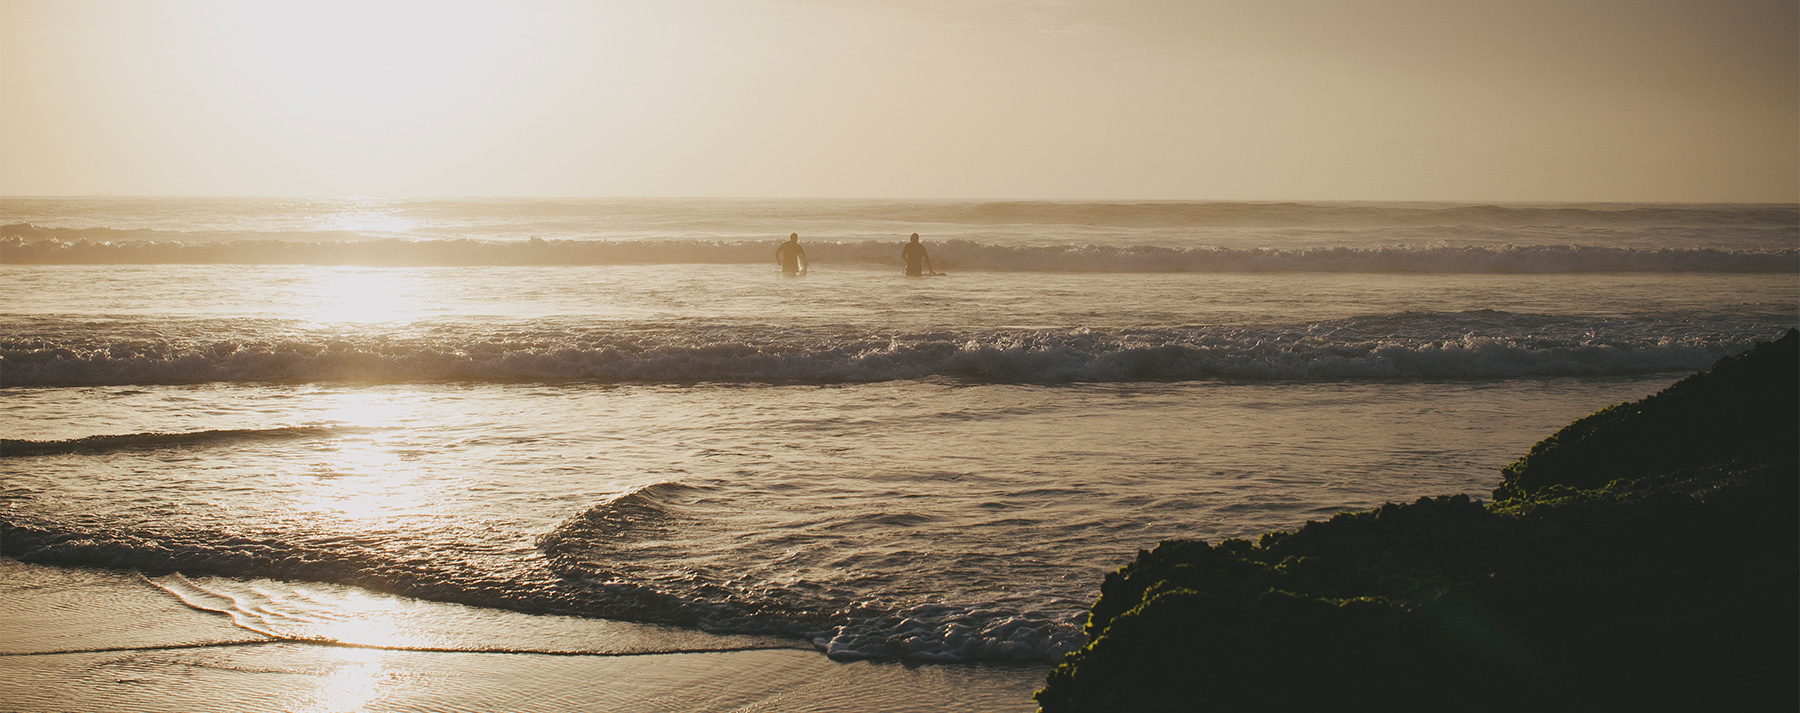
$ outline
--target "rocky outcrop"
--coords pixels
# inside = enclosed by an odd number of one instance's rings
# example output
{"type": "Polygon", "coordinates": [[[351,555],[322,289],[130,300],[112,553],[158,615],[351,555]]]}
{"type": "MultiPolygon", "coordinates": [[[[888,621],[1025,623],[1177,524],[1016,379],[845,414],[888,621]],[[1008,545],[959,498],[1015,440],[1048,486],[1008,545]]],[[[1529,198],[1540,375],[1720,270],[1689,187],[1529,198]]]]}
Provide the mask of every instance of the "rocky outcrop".
{"type": "Polygon", "coordinates": [[[1037,698],[1043,711],[1274,711],[1340,708],[1400,710],[1794,710],[1800,706],[1800,429],[1800,332],[1787,335],[1676,384],[1653,397],[1603,410],[1562,429],[1508,468],[1491,504],[1453,495],[1352,513],[1250,541],[1166,541],[1107,578],[1086,627],[1090,642],[1053,671],[1037,698]]]}

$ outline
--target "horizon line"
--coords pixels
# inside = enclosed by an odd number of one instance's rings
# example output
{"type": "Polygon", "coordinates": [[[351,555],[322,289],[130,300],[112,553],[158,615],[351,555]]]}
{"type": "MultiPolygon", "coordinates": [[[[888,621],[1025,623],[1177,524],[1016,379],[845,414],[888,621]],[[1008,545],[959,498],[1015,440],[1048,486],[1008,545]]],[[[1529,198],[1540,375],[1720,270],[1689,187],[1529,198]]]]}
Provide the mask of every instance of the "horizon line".
{"type": "Polygon", "coordinates": [[[528,200],[551,201],[637,201],[772,201],[958,203],[1081,203],[1122,204],[1174,203],[1251,204],[1390,204],[1487,205],[1653,205],[1686,206],[1726,205],[1739,206],[1800,206],[1800,196],[1791,201],[1716,200],[1567,200],[1391,199],[1343,199],[1299,198],[1262,199],[1178,198],[962,198],[810,196],[666,196],[644,195],[534,195],[512,194],[497,195],[307,194],[127,194],[90,193],[86,194],[32,194],[0,195],[0,200],[68,200],[91,199],[135,200],[196,199],[217,200],[372,200],[405,201],[456,200],[481,201],[528,200]]]}

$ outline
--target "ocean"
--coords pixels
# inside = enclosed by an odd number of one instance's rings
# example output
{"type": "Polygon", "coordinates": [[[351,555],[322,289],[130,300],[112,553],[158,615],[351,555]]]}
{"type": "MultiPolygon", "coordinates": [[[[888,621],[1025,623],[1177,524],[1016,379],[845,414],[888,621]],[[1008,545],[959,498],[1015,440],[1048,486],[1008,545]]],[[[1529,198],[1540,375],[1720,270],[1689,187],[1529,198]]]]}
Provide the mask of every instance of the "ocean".
{"type": "MultiPolygon", "coordinates": [[[[1454,492],[1486,497],[1502,467],[1573,418],[1644,395],[1800,322],[1800,207],[1791,205],[1455,204],[785,200],[0,198],[0,534],[12,586],[99,587],[65,582],[80,567],[136,572],[135,585],[260,638],[404,651],[607,654],[618,644],[606,622],[645,623],[673,638],[666,652],[794,647],[822,660],[962,666],[1028,679],[1084,643],[1080,626],[1105,574],[1162,539],[1246,537],[1380,504],[1454,492]],[[902,277],[899,249],[917,231],[942,277],[902,277]],[[813,270],[783,276],[772,253],[797,231],[813,270]]],[[[66,650],[39,631],[11,655],[66,650]]]]}

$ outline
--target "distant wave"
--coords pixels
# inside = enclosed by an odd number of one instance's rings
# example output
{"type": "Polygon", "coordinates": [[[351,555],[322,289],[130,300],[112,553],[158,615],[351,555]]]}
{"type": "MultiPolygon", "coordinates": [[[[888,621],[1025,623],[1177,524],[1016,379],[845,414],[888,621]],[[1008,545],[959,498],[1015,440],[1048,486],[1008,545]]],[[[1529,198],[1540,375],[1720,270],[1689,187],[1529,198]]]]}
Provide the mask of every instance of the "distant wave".
{"type": "Polygon", "coordinates": [[[240,441],[314,437],[333,433],[332,427],[281,427],[265,429],[233,429],[186,432],[154,432],[90,436],[74,439],[43,441],[20,439],[0,439],[0,458],[76,453],[98,453],[129,449],[220,444],[240,441]]]}
{"type": "MultiPolygon", "coordinates": [[[[1121,245],[999,245],[949,239],[932,244],[933,264],[939,268],[1059,272],[1130,273],[1183,272],[1208,273],[1335,272],[1380,273],[1800,273],[1800,249],[1732,250],[1713,248],[1646,249],[1575,245],[1319,247],[1282,249],[1121,245]]],[[[0,264],[283,264],[391,266],[479,266],[693,264],[763,264],[772,261],[772,243],[765,241],[657,240],[586,241],[564,240],[493,241],[451,240],[238,240],[199,242],[116,239],[105,229],[63,231],[83,237],[28,239],[12,234],[0,239],[0,264]]],[[[896,261],[896,244],[890,241],[807,242],[810,260],[820,264],[888,264],[896,261]]]]}
{"type": "Polygon", "coordinates": [[[1687,225],[1698,226],[1800,226],[1800,206],[1789,204],[1640,204],[1618,203],[1558,204],[1469,204],[1447,203],[1176,201],[1053,201],[1031,200],[989,201],[684,199],[581,199],[539,200],[521,199],[512,201],[421,200],[404,202],[404,208],[430,215],[464,215],[473,211],[472,204],[506,208],[514,216],[632,218],[649,215],[669,223],[691,215],[715,219],[737,216],[786,220],[843,220],[906,223],[1097,225],[1125,227],[1476,226],[1494,227],[1687,225]]]}
{"type": "Polygon", "coordinates": [[[925,205],[900,203],[863,209],[884,219],[919,222],[937,221],[965,223],[1111,225],[1126,227],[1157,226],[1232,227],[1357,226],[1443,226],[1470,225],[1500,227],[1545,226],[1711,225],[1715,226],[1800,225],[1800,205],[1685,205],[1595,204],[1565,205],[1499,204],[1238,202],[1197,202],[1175,201],[1109,202],[998,201],[925,205]]]}
{"type": "Polygon", "coordinates": [[[194,245],[233,241],[289,241],[310,242],[353,241],[367,239],[367,235],[359,231],[341,230],[300,230],[286,229],[272,235],[270,231],[249,229],[233,230],[173,231],[151,228],[118,228],[102,226],[76,227],[42,226],[31,223],[0,224],[0,238],[7,239],[1,245],[9,246],[15,242],[30,241],[34,242],[145,243],[184,243],[194,245]]]}
{"type": "Polygon", "coordinates": [[[428,337],[283,334],[277,337],[185,336],[176,328],[163,337],[113,337],[101,327],[72,328],[67,334],[0,336],[0,385],[151,384],[231,382],[315,382],[510,381],[846,383],[943,377],[995,382],[1037,383],[1160,380],[1276,380],[1445,379],[1638,374],[1694,370],[1750,345],[1755,335],[1722,336],[1705,330],[1673,337],[1651,325],[1616,325],[1483,311],[1478,313],[1396,315],[1290,327],[1198,327],[1123,329],[996,329],[935,332],[871,332],[847,328],[787,329],[754,326],[596,331],[554,329],[450,332],[428,337]]]}
{"type": "Polygon", "coordinates": [[[1800,206],[1790,204],[1600,204],[1157,201],[988,201],[700,199],[417,199],[344,200],[128,198],[51,199],[3,198],[0,207],[27,220],[79,220],[86,215],[117,228],[180,216],[202,225],[259,229],[330,224],[319,216],[371,212],[420,224],[461,227],[618,225],[634,230],[655,226],[680,230],[755,223],[766,226],[859,223],[914,225],[987,225],[1098,226],[1128,228],[1455,226],[1510,228],[1531,226],[1598,227],[1685,226],[1703,227],[1800,226],[1800,206]]]}
{"type": "Polygon", "coordinates": [[[949,267],[1058,272],[1174,272],[1221,273],[1320,272],[1389,273],[1530,273],[1695,272],[1758,273],[1800,272],[1800,250],[1740,251],[1703,248],[1650,250],[1591,246],[1412,246],[1273,249],[1181,248],[1154,246],[1108,246],[1104,245],[1012,247],[949,240],[934,252],[936,263],[949,267]]]}

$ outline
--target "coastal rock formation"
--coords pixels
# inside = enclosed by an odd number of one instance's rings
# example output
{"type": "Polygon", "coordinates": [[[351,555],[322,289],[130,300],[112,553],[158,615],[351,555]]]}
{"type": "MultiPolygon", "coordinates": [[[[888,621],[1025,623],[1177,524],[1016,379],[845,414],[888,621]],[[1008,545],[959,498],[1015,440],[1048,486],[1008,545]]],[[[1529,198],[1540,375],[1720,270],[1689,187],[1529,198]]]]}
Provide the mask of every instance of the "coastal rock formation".
{"type": "Polygon", "coordinates": [[[1090,643],[1057,666],[1037,696],[1042,711],[1263,711],[1353,709],[1412,710],[1796,710],[1800,698],[1800,331],[1785,334],[1645,399],[1604,409],[1561,430],[1509,467],[1490,504],[1457,494],[1349,513],[1250,541],[1166,541],[1107,578],[1086,627],[1090,643]]]}

